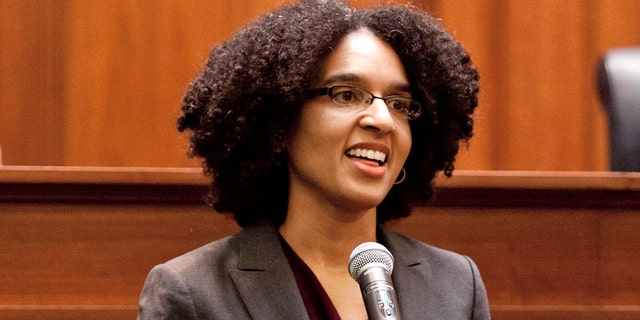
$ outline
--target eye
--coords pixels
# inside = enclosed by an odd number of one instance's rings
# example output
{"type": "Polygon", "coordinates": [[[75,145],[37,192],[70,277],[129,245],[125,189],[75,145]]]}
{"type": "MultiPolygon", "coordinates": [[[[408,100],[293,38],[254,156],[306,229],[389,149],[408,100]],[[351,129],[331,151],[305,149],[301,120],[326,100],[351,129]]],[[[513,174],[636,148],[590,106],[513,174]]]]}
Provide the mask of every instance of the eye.
{"type": "Polygon", "coordinates": [[[408,114],[411,106],[411,100],[407,98],[401,97],[389,97],[391,98],[387,98],[386,102],[387,106],[391,108],[393,110],[402,114],[408,114]]]}
{"type": "Polygon", "coordinates": [[[363,101],[364,95],[363,91],[358,89],[359,88],[344,86],[337,86],[332,89],[332,97],[333,101],[339,104],[349,105],[350,104],[357,104],[363,101]]]}

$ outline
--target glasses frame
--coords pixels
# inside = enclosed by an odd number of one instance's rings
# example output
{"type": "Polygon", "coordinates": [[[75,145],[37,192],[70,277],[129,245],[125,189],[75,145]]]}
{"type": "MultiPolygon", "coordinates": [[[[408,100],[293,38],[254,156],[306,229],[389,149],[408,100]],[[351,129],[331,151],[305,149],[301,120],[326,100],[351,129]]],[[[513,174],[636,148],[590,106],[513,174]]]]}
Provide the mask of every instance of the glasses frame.
{"type": "Polygon", "coordinates": [[[411,98],[399,95],[392,95],[381,97],[375,95],[369,91],[358,86],[350,85],[333,85],[333,86],[311,89],[304,92],[308,97],[329,96],[334,103],[341,106],[345,105],[335,101],[333,91],[337,88],[351,88],[359,90],[369,95],[370,99],[364,99],[361,104],[362,104],[363,110],[371,105],[375,99],[379,99],[383,101],[387,107],[392,113],[404,115],[408,120],[416,120],[422,113],[422,107],[419,102],[411,98]],[[389,106],[386,100],[395,98],[396,99],[405,99],[409,101],[411,106],[412,105],[417,108],[412,113],[410,108],[407,113],[398,112],[398,109],[389,106]]]}

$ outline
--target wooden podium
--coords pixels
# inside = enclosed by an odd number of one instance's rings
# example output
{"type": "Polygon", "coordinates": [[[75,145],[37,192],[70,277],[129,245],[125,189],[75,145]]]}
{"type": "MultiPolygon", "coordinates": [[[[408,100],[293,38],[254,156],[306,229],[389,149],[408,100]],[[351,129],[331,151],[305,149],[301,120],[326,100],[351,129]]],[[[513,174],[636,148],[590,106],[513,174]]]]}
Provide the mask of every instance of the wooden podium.
{"type": "MultiPolygon", "coordinates": [[[[240,230],[232,219],[215,213],[203,204],[208,182],[199,169],[186,168],[0,167],[0,314],[2,319],[134,319],[137,312],[137,300],[148,271],[155,265],[209,242],[240,230]]],[[[437,180],[438,192],[430,205],[416,210],[409,218],[391,223],[389,227],[434,245],[468,255],[478,264],[487,288],[494,319],[640,319],[640,173],[456,171],[451,179],[442,177],[437,180]]]]}

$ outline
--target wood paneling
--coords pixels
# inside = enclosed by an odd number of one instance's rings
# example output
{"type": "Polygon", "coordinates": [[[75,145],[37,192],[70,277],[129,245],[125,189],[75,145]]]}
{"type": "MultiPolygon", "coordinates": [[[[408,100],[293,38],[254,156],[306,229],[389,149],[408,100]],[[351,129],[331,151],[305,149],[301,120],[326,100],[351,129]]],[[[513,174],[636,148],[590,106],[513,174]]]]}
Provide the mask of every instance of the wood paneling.
{"type": "MultiPolygon", "coordinates": [[[[71,0],[60,1],[8,0],[0,2],[0,40],[3,45],[0,55],[0,143],[5,164],[18,165],[122,166],[198,166],[198,162],[185,157],[185,138],[174,130],[183,91],[202,66],[211,47],[227,38],[242,25],[285,1],[278,0],[213,1],[135,1],[118,0],[102,2],[71,0]]],[[[640,44],[640,26],[637,22],[640,2],[633,0],[554,0],[532,1],[484,0],[474,1],[451,0],[420,1],[414,3],[432,12],[469,50],[481,73],[481,100],[476,118],[477,132],[468,150],[463,150],[457,167],[465,169],[528,170],[607,170],[607,120],[595,94],[594,71],[597,59],[608,48],[640,44]]],[[[353,1],[359,7],[382,2],[378,0],[353,1]]]]}
{"type": "MultiPolygon", "coordinates": [[[[468,255],[478,264],[487,288],[494,319],[637,319],[640,315],[640,234],[640,173],[589,173],[462,171],[451,179],[438,179],[439,191],[431,206],[417,209],[411,217],[391,224],[392,228],[437,246],[468,255]]],[[[129,319],[135,317],[137,300],[146,275],[152,266],[213,240],[240,230],[232,220],[214,213],[202,204],[207,182],[196,169],[78,168],[6,167],[0,170],[0,244],[5,250],[0,251],[0,312],[6,319],[129,319]]]]}
{"type": "Polygon", "coordinates": [[[63,58],[62,27],[60,12],[57,8],[57,1],[51,0],[38,1],[2,0],[0,4],[0,98],[0,147],[4,152],[0,158],[5,163],[64,165],[63,138],[64,126],[63,113],[64,109],[62,76],[64,66],[61,62],[63,58]]]}
{"type": "Polygon", "coordinates": [[[69,122],[74,124],[67,127],[65,138],[65,164],[82,165],[137,166],[173,166],[194,165],[185,156],[185,139],[175,131],[175,123],[184,89],[201,68],[212,46],[222,41],[243,24],[276,5],[273,1],[246,2],[241,11],[229,1],[123,1],[100,2],[68,1],[64,10],[70,14],[67,24],[68,66],[64,81],[71,88],[66,93],[67,102],[66,115],[69,122]]]}
{"type": "Polygon", "coordinates": [[[639,2],[632,0],[608,1],[571,0],[553,1],[468,1],[438,1],[437,15],[443,18],[443,23],[455,33],[472,53],[481,73],[481,102],[477,117],[478,133],[471,141],[471,149],[461,155],[460,167],[471,168],[524,170],[607,170],[607,118],[595,94],[595,68],[597,60],[606,49],[626,45],[640,45],[640,28],[635,18],[640,11],[639,2]]]}

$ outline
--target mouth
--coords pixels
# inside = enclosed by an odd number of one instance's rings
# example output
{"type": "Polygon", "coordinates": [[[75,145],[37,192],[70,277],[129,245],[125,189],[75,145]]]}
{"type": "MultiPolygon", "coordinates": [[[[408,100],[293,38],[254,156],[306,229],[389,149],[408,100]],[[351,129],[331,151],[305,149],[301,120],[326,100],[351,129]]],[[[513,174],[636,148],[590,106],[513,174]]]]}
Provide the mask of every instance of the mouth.
{"type": "Polygon", "coordinates": [[[383,152],[376,150],[368,149],[356,148],[354,149],[350,149],[345,152],[346,155],[351,158],[357,158],[366,160],[371,161],[377,163],[380,167],[386,163],[387,155],[383,152]]]}

